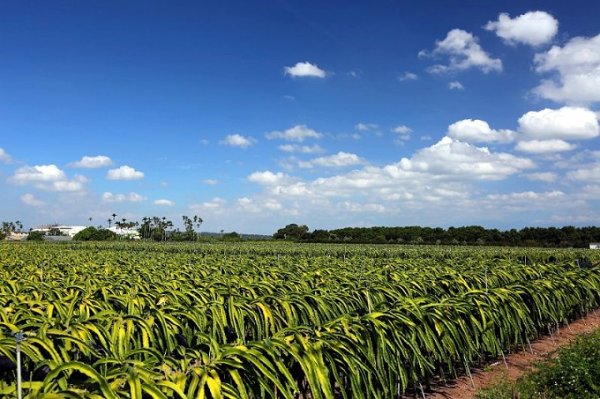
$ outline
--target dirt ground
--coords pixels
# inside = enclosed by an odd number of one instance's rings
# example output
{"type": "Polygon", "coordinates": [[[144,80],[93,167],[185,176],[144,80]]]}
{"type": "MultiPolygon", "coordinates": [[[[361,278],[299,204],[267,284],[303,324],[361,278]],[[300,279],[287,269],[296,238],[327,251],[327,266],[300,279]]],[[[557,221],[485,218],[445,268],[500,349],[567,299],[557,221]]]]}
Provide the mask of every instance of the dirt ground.
{"type": "Polygon", "coordinates": [[[506,376],[513,381],[517,379],[526,372],[532,369],[535,364],[549,358],[560,348],[567,345],[578,336],[600,328],[600,309],[590,313],[586,317],[573,322],[568,326],[562,327],[558,333],[554,332],[552,336],[546,336],[538,340],[531,342],[532,354],[528,348],[523,352],[506,355],[507,369],[502,359],[487,367],[488,371],[472,369],[473,384],[468,376],[462,377],[444,386],[433,387],[434,392],[426,395],[427,399],[473,399],[477,391],[490,383],[506,376]]]}

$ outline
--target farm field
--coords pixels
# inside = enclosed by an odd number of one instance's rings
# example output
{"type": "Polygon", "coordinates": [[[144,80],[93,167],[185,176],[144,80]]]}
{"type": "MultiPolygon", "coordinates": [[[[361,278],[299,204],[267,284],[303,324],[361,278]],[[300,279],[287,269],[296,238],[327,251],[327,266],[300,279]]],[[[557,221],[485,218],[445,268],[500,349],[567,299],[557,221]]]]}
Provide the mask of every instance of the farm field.
{"type": "Polygon", "coordinates": [[[530,339],[554,331],[600,305],[600,255],[595,251],[498,248],[286,244],[269,242],[234,244],[173,244],[126,243],[0,244],[0,383],[0,396],[15,396],[16,386],[14,332],[23,331],[26,339],[21,343],[24,397],[169,398],[389,398],[426,391],[430,383],[468,373],[471,367],[528,346],[530,339]]]}

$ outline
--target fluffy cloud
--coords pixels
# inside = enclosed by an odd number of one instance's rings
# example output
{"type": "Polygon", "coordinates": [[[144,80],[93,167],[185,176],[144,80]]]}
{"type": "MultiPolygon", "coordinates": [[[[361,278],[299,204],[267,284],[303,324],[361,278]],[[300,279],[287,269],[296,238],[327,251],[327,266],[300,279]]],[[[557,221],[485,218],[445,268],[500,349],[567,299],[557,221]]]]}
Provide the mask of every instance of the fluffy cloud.
{"type": "Polygon", "coordinates": [[[409,127],[405,125],[401,125],[394,127],[392,130],[392,132],[404,135],[410,134],[413,130],[409,127]]]}
{"type": "Polygon", "coordinates": [[[405,170],[426,172],[440,176],[460,176],[480,180],[501,180],[523,169],[533,168],[535,165],[530,159],[520,158],[508,153],[492,153],[487,147],[477,147],[446,136],[437,143],[418,152],[410,159],[403,158],[398,166],[405,170]]]}
{"type": "Polygon", "coordinates": [[[557,73],[556,78],[542,81],[540,85],[534,89],[534,93],[544,98],[559,102],[574,103],[590,103],[600,101],[600,34],[592,38],[580,37],[573,38],[562,47],[554,46],[546,52],[535,55],[536,71],[542,73],[557,73]]]}
{"type": "Polygon", "coordinates": [[[378,126],[377,124],[369,123],[359,123],[355,125],[355,129],[359,131],[370,131],[378,128],[378,126]]]}
{"type": "Polygon", "coordinates": [[[502,63],[500,59],[491,58],[481,47],[478,42],[477,38],[470,33],[460,29],[452,29],[442,41],[436,41],[436,48],[431,52],[424,50],[418,53],[420,57],[429,56],[435,57],[442,56],[448,56],[449,60],[449,65],[436,64],[427,70],[431,73],[440,73],[466,70],[472,68],[478,68],[485,73],[502,70],[502,63]]]}
{"type": "Polygon", "coordinates": [[[72,163],[71,166],[78,168],[99,168],[111,166],[113,162],[109,157],[101,155],[96,156],[83,156],[81,160],[72,163]]]}
{"type": "Polygon", "coordinates": [[[144,173],[136,170],[129,166],[125,165],[115,169],[110,169],[107,173],[106,178],[110,180],[132,180],[141,179],[144,177],[144,173]]]}
{"type": "Polygon", "coordinates": [[[39,189],[48,191],[67,192],[77,192],[83,190],[85,184],[87,180],[84,176],[76,175],[73,179],[69,179],[65,173],[54,164],[47,165],[25,166],[17,169],[11,179],[12,182],[19,185],[32,184],[39,189]]]}
{"type": "Polygon", "coordinates": [[[548,140],[532,140],[520,141],[515,148],[518,151],[536,154],[543,154],[561,152],[570,151],[576,148],[576,146],[565,141],[558,139],[550,139],[548,140]]]}
{"type": "Polygon", "coordinates": [[[550,139],[569,140],[577,140],[594,138],[600,135],[600,129],[597,117],[595,113],[585,108],[575,107],[563,107],[559,109],[544,109],[540,111],[531,111],[526,113],[518,120],[519,124],[519,130],[525,134],[528,138],[546,140],[550,139]]]}
{"type": "Polygon", "coordinates": [[[548,183],[552,183],[556,181],[558,177],[555,173],[549,172],[536,172],[538,173],[534,173],[526,174],[525,176],[528,180],[535,181],[540,181],[548,183]]]}
{"type": "Polygon", "coordinates": [[[365,161],[355,154],[340,151],[336,154],[328,156],[320,157],[307,161],[300,161],[298,164],[299,167],[304,168],[325,167],[326,168],[338,168],[358,165],[366,163],[365,161]]]}
{"type": "Polygon", "coordinates": [[[514,132],[505,129],[497,130],[491,129],[488,123],[482,120],[472,119],[465,119],[451,124],[448,128],[448,136],[463,141],[476,143],[485,142],[493,142],[506,143],[514,140],[514,132]]]}
{"type": "Polygon", "coordinates": [[[20,198],[21,202],[29,206],[34,207],[40,207],[45,205],[46,204],[42,201],[38,199],[32,194],[27,193],[27,194],[22,195],[20,198]]]}
{"type": "Polygon", "coordinates": [[[298,62],[293,66],[289,67],[284,67],[284,74],[293,77],[307,77],[326,78],[326,72],[318,67],[317,65],[306,62],[298,62]]]}
{"type": "Polygon", "coordinates": [[[553,191],[540,193],[531,191],[521,192],[506,194],[491,194],[487,196],[488,199],[496,201],[500,201],[507,202],[507,201],[514,202],[542,201],[559,198],[565,195],[562,191],[555,190],[553,191]]]}
{"type": "Polygon", "coordinates": [[[281,183],[284,181],[289,179],[289,177],[281,172],[274,173],[268,170],[266,171],[258,171],[253,173],[248,176],[248,181],[256,183],[263,185],[273,185],[281,183]]]}
{"type": "Polygon", "coordinates": [[[292,127],[283,131],[273,131],[266,134],[266,139],[280,139],[288,141],[298,142],[302,142],[306,139],[311,139],[309,138],[317,139],[321,138],[322,134],[314,130],[309,128],[305,125],[296,125],[292,127]]]}
{"type": "Polygon", "coordinates": [[[586,166],[567,173],[567,178],[571,180],[591,182],[600,183],[600,163],[590,165],[586,165],[586,166]]]}
{"type": "Polygon", "coordinates": [[[532,11],[511,19],[508,13],[500,13],[497,21],[489,21],[484,27],[486,30],[495,32],[497,36],[503,39],[509,44],[521,43],[533,46],[538,46],[550,42],[556,34],[558,30],[558,21],[551,15],[542,11],[532,11]]]}
{"type": "Polygon", "coordinates": [[[449,81],[448,88],[451,90],[464,90],[464,87],[461,82],[457,81],[451,81],[450,83],[449,81]]]}
{"type": "Polygon", "coordinates": [[[0,148],[0,162],[6,163],[10,163],[12,160],[11,156],[2,148],[0,148]]]}
{"type": "Polygon", "coordinates": [[[161,206],[171,206],[175,205],[175,202],[172,201],[167,199],[159,199],[152,202],[156,205],[161,206]]]}
{"type": "Polygon", "coordinates": [[[245,137],[239,134],[232,134],[225,137],[220,143],[229,146],[242,148],[246,148],[254,144],[257,141],[251,137],[245,137]]]}
{"type": "Polygon", "coordinates": [[[404,72],[403,74],[398,77],[398,81],[402,82],[405,81],[409,81],[416,80],[418,79],[418,75],[414,73],[410,72],[404,72]]]}
{"type": "Polygon", "coordinates": [[[216,179],[204,179],[201,181],[203,184],[210,185],[217,185],[219,181],[216,179]]]}
{"type": "Polygon", "coordinates": [[[190,210],[195,213],[209,212],[213,214],[219,214],[223,212],[227,203],[225,200],[219,197],[214,197],[212,200],[205,202],[197,204],[191,204],[189,207],[190,210]]]}
{"type": "Polygon", "coordinates": [[[283,144],[278,147],[281,151],[291,153],[296,153],[311,154],[320,153],[324,151],[324,149],[318,145],[314,145],[310,146],[306,145],[290,144],[283,144]]]}
{"type": "Polygon", "coordinates": [[[144,201],[145,197],[141,196],[141,195],[134,192],[130,192],[129,194],[114,194],[110,192],[104,192],[102,196],[102,201],[108,203],[116,203],[131,202],[135,203],[144,201]]]}

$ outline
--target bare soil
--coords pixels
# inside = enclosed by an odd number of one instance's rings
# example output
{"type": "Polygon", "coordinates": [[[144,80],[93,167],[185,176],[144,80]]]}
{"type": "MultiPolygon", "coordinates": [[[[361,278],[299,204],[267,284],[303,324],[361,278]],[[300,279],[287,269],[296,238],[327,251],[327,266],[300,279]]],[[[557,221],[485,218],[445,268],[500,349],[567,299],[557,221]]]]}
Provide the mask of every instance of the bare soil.
{"type": "Polygon", "coordinates": [[[478,391],[489,384],[506,378],[511,381],[515,381],[525,373],[533,369],[537,363],[551,358],[557,350],[571,343],[576,337],[593,331],[600,328],[600,310],[596,310],[585,317],[575,321],[564,327],[560,331],[531,342],[532,354],[527,347],[523,352],[506,354],[507,369],[502,359],[486,367],[487,371],[475,369],[471,369],[473,384],[467,375],[451,382],[444,386],[432,386],[433,393],[427,394],[426,399],[473,399],[478,391]]]}

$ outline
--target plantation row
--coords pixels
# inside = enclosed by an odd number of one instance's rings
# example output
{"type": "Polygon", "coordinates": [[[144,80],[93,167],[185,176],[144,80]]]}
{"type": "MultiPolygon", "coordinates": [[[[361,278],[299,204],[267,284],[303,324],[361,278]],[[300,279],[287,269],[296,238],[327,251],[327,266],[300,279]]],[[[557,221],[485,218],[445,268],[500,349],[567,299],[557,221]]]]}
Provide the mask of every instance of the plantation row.
{"type": "Polygon", "coordinates": [[[25,394],[35,398],[53,393],[64,397],[151,398],[390,398],[427,386],[430,380],[451,377],[465,372],[471,364],[500,356],[502,351],[526,348],[528,340],[552,331],[600,305],[600,258],[594,251],[431,247],[388,247],[282,244],[165,245],[140,243],[106,244],[8,244],[0,246],[0,374],[0,395],[14,396],[16,385],[14,332],[25,331],[26,339],[22,344],[25,394]]]}

